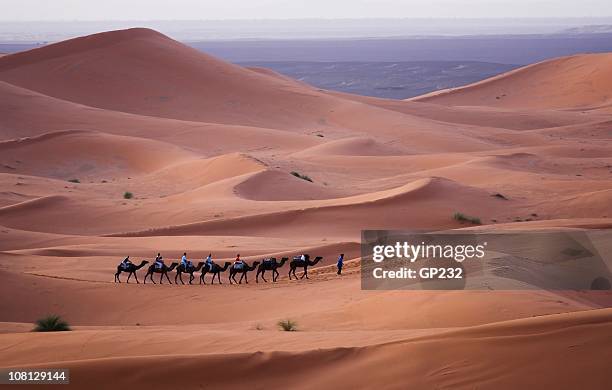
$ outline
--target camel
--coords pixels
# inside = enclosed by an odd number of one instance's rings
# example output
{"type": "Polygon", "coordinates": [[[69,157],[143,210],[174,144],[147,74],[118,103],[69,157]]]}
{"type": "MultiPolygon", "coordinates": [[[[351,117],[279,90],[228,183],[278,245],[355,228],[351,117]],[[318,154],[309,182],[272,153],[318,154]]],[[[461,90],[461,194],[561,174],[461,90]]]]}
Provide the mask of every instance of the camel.
{"type": "Polygon", "coordinates": [[[178,284],[177,279],[178,278],[181,282],[183,285],[184,283],[182,279],[182,273],[187,273],[190,275],[189,284],[192,284],[192,282],[195,278],[193,274],[201,269],[202,267],[205,263],[203,262],[199,262],[197,266],[189,265],[186,270],[185,268],[182,264],[176,267],[175,284],[178,284]]]}
{"type": "Polygon", "coordinates": [[[305,260],[301,260],[300,258],[294,258],[290,263],[289,279],[291,280],[292,276],[291,275],[295,276],[297,281],[298,278],[295,273],[297,267],[302,267],[304,270],[304,274],[298,279],[303,279],[304,277],[308,278],[307,270],[309,266],[314,266],[324,258],[320,256],[317,256],[314,261],[310,261],[309,255],[305,255],[305,260]]]}
{"type": "Polygon", "coordinates": [[[287,260],[288,262],[288,257],[283,257],[280,262],[277,262],[276,258],[272,258],[267,261],[265,260],[260,264],[257,270],[256,276],[256,280],[257,284],[260,273],[262,278],[266,283],[267,281],[264,276],[266,270],[271,270],[273,274],[273,282],[276,282],[280,274],[277,269],[282,267],[287,260]]]}
{"type": "Polygon", "coordinates": [[[245,283],[248,284],[248,280],[247,273],[256,269],[260,262],[256,261],[249,267],[246,261],[243,265],[241,269],[236,269],[234,264],[229,269],[229,280],[231,285],[232,283],[232,279],[235,284],[236,282],[235,275],[239,273],[241,274],[240,280],[239,280],[238,284],[241,284],[243,278],[245,279],[245,283]]]}
{"type": "Polygon", "coordinates": [[[126,283],[130,283],[128,282],[133,274],[135,278],[138,284],[140,284],[139,283],[136,272],[138,270],[148,263],[149,262],[144,260],[138,265],[136,265],[132,263],[130,263],[127,269],[124,269],[121,264],[117,266],[117,271],[115,275],[115,282],[117,282],[121,283],[119,276],[122,272],[126,272],[128,273],[128,277],[126,283]]]}
{"type": "Polygon", "coordinates": [[[156,273],[161,273],[160,278],[160,284],[163,284],[163,277],[165,276],[169,283],[172,284],[172,283],[167,274],[173,270],[174,268],[178,266],[178,262],[174,262],[169,266],[168,266],[164,263],[161,268],[157,268],[156,269],[155,264],[150,265],[148,269],[147,273],[145,276],[144,282],[146,285],[146,279],[150,276],[151,281],[155,284],[154,280],[153,279],[153,274],[156,273]]]}
{"type": "Polygon", "coordinates": [[[217,277],[220,285],[222,283],[220,277],[220,273],[226,271],[231,264],[230,262],[225,262],[223,267],[215,263],[212,264],[212,267],[207,265],[202,268],[202,272],[200,276],[200,284],[205,284],[205,276],[208,272],[213,274],[211,284],[214,284],[215,277],[217,277]]]}

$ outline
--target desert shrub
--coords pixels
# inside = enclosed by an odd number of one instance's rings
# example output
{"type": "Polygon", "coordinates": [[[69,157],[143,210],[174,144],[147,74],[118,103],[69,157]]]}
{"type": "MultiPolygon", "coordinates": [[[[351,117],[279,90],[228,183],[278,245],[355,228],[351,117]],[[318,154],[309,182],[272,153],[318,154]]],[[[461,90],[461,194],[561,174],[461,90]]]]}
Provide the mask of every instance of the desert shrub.
{"type": "Polygon", "coordinates": [[[126,191],[123,196],[125,200],[126,199],[132,199],[134,195],[133,194],[132,192],[128,192],[126,191]]]}
{"type": "Polygon", "coordinates": [[[61,317],[56,315],[50,315],[40,319],[36,321],[36,326],[32,331],[39,332],[46,332],[67,331],[71,330],[68,323],[61,319],[61,317]]]}
{"type": "Polygon", "coordinates": [[[73,179],[68,180],[69,182],[74,183],[80,183],[80,180],[75,178],[73,179]]]}
{"type": "Polygon", "coordinates": [[[454,219],[460,222],[469,222],[473,224],[479,225],[482,223],[481,222],[480,218],[476,217],[468,216],[462,213],[458,212],[456,212],[453,216],[454,219]]]}
{"type": "Polygon", "coordinates": [[[287,320],[282,320],[277,323],[280,329],[284,331],[297,331],[297,324],[296,322],[289,319],[285,319],[287,320]]]}
{"type": "Polygon", "coordinates": [[[293,171],[290,173],[294,176],[307,181],[312,182],[314,181],[308,176],[295,171],[293,171]]]}

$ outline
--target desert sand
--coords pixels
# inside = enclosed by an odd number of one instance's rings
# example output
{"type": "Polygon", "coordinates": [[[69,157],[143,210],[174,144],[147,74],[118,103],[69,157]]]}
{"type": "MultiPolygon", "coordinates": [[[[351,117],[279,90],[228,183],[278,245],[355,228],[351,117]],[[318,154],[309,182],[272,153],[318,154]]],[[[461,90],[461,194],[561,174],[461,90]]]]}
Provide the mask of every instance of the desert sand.
{"type": "Polygon", "coordinates": [[[609,389],[612,378],[607,368],[612,357],[612,294],[608,292],[510,291],[362,291],[360,287],[359,244],[361,229],[459,229],[469,227],[452,219],[455,211],[481,218],[481,229],[612,228],[612,54],[582,55],[536,64],[468,86],[404,101],[386,100],[320,90],[264,69],[247,69],[213,58],[150,29],[129,29],[78,38],[0,58],[0,351],[0,367],[70,367],[73,389],[124,388],[130,389],[269,388],[609,389]],[[112,282],[117,264],[128,254],[136,264],[161,252],[167,261],[176,261],[185,250],[195,263],[211,252],[220,264],[240,253],[249,264],[265,257],[288,257],[306,252],[324,259],[309,272],[310,280],[289,281],[285,264],[278,282],[256,283],[251,272],[248,284],[230,286],[224,272],[221,285],[142,285],[146,267],[137,272],[142,284],[112,282]],[[31,333],[32,322],[50,313],[61,315],[75,329],[71,332],[31,333]],[[276,323],[286,318],[298,322],[298,332],[279,332],[276,323]],[[339,253],[346,253],[346,272],[338,278],[333,265],[339,253]],[[302,180],[290,172],[306,175],[313,181],[302,180]]]}

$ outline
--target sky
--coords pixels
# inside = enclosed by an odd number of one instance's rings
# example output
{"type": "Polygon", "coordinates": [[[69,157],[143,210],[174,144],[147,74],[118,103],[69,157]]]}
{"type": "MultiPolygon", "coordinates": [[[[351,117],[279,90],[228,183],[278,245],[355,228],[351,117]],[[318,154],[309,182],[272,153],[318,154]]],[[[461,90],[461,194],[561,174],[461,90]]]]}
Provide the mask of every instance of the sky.
{"type": "Polygon", "coordinates": [[[0,21],[27,21],[38,20],[45,21],[94,20],[211,20],[234,19],[284,19],[307,18],[501,18],[528,17],[593,17],[612,16],[612,0],[0,0],[0,21]]]}

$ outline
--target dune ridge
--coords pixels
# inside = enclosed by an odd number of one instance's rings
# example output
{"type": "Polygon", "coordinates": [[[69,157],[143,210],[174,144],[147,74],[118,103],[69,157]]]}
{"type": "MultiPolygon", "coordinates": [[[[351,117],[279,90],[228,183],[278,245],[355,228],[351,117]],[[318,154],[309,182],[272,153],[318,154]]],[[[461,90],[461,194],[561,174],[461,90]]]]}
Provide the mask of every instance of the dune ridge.
{"type": "Polygon", "coordinates": [[[506,107],[511,108],[592,110],[608,110],[612,102],[608,92],[612,83],[612,74],[609,70],[612,63],[612,55],[608,53],[600,54],[584,54],[554,59],[520,68],[464,87],[436,92],[411,99],[418,101],[449,105],[506,107]]]}

